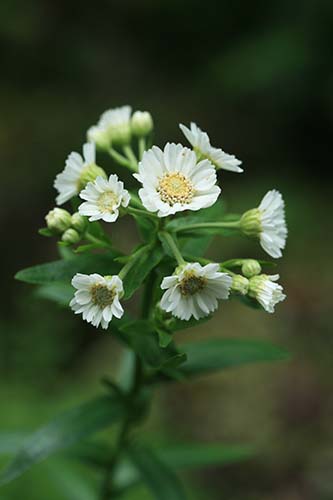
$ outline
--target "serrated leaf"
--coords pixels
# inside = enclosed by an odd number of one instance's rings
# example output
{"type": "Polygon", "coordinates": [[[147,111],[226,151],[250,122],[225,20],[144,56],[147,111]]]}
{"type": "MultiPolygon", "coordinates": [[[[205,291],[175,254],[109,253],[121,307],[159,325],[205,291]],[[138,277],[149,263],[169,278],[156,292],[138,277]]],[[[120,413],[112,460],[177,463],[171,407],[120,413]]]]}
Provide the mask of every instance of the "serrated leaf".
{"type": "Polygon", "coordinates": [[[285,360],[289,358],[289,354],[283,349],[267,342],[256,340],[224,339],[212,339],[209,340],[185,344],[181,346],[182,351],[187,355],[187,362],[180,367],[181,372],[187,376],[195,376],[228,368],[258,362],[285,360]]]}
{"type": "Polygon", "coordinates": [[[131,461],[139,472],[142,479],[156,500],[185,500],[186,496],[182,485],[178,478],[175,474],[172,469],[167,466],[152,450],[144,447],[132,444],[128,446],[127,453],[131,461]]]}
{"type": "Polygon", "coordinates": [[[114,258],[118,255],[114,252],[109,252],[105,254],[91,255],[74,255],[68,259],[55,261],[27,268],[18,272],[14,277],[18,280],[33,284],[46,284],[56,282],[69,282],[76,273],[98,273],[103,275],[116,274],[119,272],[120,266],[115,262],[114,258]]]}
{"type": "Polygon", "coordinates": [[[124,289],[125,293],[124,298],[128,300],[141,285],[144,281],[147,276],[159,263],[163,257],[163,251],[160,246],[156,246],[152,248],[147,247],[147,251],[141,252],[133,267],[128,273],[124,279],[124,289]]]}
{"type": "Polygon", "coordinates": [[[49,456],[68,447],[93,434],[107,427],[124,416],[124,408],[121,401],[114,397],[105,396],[96,399],[62,414],[26,438],[13,460],[0,475],[0,485],[7,483],[24,473],[28,469],[35,464],[45,459],[49,456]]]}

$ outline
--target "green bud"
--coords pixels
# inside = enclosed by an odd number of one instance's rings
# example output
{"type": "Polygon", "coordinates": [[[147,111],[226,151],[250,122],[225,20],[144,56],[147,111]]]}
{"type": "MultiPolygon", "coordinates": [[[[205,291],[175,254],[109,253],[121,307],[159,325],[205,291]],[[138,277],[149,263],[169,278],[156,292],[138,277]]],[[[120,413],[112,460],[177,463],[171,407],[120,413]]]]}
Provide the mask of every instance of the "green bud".
{"type": "Polygon", "coordinates": [[[231,291],[238,294],[245,295],[248,293],[249,285],[249,280],[243,276],[241,275],[234,275],[233,278],[231,287],[231,291]]]}
{"type": "Polygon", "coordinates": [[[259,237],[262,230],[261,225],[261,211],[257,208],[246,211],[241,218],[240,223],[240,228],[246,235],[255,237],[259,237]]]}
{"type": "Polygon", "coordinates": [[[249,280],[249,296],[253,298],[257,298],[258,296],[262,291],[264,285],[268,280],[269,282],[269,278],[268,276],[264,274],[260,274],[252,277],[249,280]]]}
{"type": "Polygon", "coordinates": [[[71,225],[71,217],[70,213],[66,210],[61,208],[55,208],[47,214],[45,218],[47,226],[50,231],[55,234],[61,234],[68,229],[71,225]]]}
{"type": "Polygon", "coordinates": [[[250,278],[254,276],[259,275],[261,272],[261,267],[260,263],[256,260],[252,259],[247,259],[243,261],[242,268],[242,273],[245,277],[250,278]]]}
{"type": "Polygon", "coordinates": [[[73,214],[71,218],[71,227],[80,233],[81,233],[85,230],[87,223],[86,218],[82,216],[77,212],[73,214]]]}
{"type": "Polygon", "coordinates": [[[78,190],[80,191],[85,188],[88,182],[92,182],[99,176],[100,176],[106,179],[107,177],[106,173],[105,172],[102,168],[95,164],[90,164],[85,167],[82,171],[78,182],[78,190]]]}
{"type": "Polygon", "coordinates": [[[108,136],[111,142],[112,147],[113,146],[123,146],[129,144],[131,140],[131,130],[130,121],[128,121],[128,122],[117,125],[110,125],[107,130],[108,136]]]}
{"type": "Polygon", "coordinates": [[[70,228],[65,231],[62,236],[62,241],[70,245],[78,243],[81,239],[81,237],[79,233],[74,229],[70,228]]]}
{"type": "Polygon", "coordinates": [[[153,128],[153,122],[152,117],[150,113],[146,111],[142,112],[143,111],[136,111],[133,115],[131,119],[131,126],[133,134],[139,137],[141,136],[145,136],[151,132],[153,128]]]}
{"type": "Polygon", "coordinates": [[[110,144],[110,138],[108,132],[105,128],[97,126],[92,126],[87,132],[87,138],[89,142],[91,142],[95,143],[97,149],[102,150],[106,150],[109,148],[110,144]]]}

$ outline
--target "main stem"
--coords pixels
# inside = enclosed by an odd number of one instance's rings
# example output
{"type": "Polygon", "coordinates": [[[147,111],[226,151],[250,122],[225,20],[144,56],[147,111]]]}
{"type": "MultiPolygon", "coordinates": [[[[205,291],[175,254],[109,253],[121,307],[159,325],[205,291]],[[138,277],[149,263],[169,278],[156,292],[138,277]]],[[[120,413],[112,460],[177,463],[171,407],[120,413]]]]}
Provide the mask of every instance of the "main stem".
{"type": "Polygon", "coordinates": [[[215,222],[213,222],[197,223],[184,226],[174,230],[174,232],[182,232],[199,229],[221,228],[232,228],[236,229],[240,227],[240,220],[235,221],[215,222]]]}
{"type": "MultiPolygon", "coordinates": [[[[129,403],[127,414],[121,426],[117,439],[114,453],[105,474],[105,477],[102,485],[101,500],[111,500],[116,493],[113,482],[114,478],[114,470],[122,454],[123,450],[126,445],[132,426],[135,422],[136,418],[133,418],[133,412],[130,404],[129,403]]],[[[135,354],[135,362],[133,368],[131,387],[127,395],[128,402],[134,401],[142,389],[145,382],[143,365],[139,356],[135,354]]],[[[147,279],[144,292],[144,297],[142,305],[141,316],[144,319],[150,316],[152,305],[152,297],[154,292],[155,276],[154,271],[152,271],[147,279]]]]}

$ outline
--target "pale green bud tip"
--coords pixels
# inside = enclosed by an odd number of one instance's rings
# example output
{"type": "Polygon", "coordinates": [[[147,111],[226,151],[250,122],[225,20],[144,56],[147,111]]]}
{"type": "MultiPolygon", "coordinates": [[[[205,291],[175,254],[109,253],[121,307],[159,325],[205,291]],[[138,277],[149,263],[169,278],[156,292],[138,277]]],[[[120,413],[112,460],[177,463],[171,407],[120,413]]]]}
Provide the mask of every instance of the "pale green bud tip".
{"type": "Polygon", "coordinates": [[[106,179],[107,177],[106,173],[105,172],[102,168],[95,164],[90,164],[85,167],[81,172],[78,184],[78,190],[80,191],[85,188],[85,187],[88,182],[92,182],[99,176],[100,176],[106,179]]]}
{"type": "Polygon", "coordinates": [[[62,241],[68,244],[74,244],[78,243],[81,239],[81,237],[79,233],[74,229],[70,228],[65,231],[62,236],[62,241]]]}
{"type": "Polygon", "coordinates": [[[246,277],[239,275],[235,275],[232,280],[231,291],[238,294],[242,295],[246,295],[248,293],[249,285],[249,281],[246,277]]]}
{"type": "Polygon", "coordinates": [[[104,129],[96,126],[92,126],[87,132],[87,141],[95,143],[96,147],[97,148],[101,150],[106,150],[109,148],[110,144],[110,140],[108,132],[104,129]]]}
{"type": "Polygon", "coordinates": [[[45,218],[47,226],[49,230],[56,234],[61,234],[68,229],[71,225],[71,217],[70,213],[66,210],[61,208],[55,208],[47,214],[45,218]]]}
{"type": "Polygon", "coordinates": [[[81,233],[85,230],[87,223],[86,219],[77,212],[73,214],[71,218],[71,227],[80,233],[81,233]]]}
{"type": "Polygon", "coordinates": [[[149,134],[152,130],[153,128],[153,121],[152,117],[150,113],[146,111],[142,112],[143,111],[136,111],[133,115],[131,119],[131,126],[133,134],[140,137],[141,136],[145,136],[149,134]]]}
{"type": "Polygon", "coordinates": [[[261,267],[260,263],[256,260],[252,259],[247,259],[243,261],[242,268],[242,273],[246,278],[250,278],[254,276],[259,275],[261,272],[261,267]]]}
{"type": "Polygon", "coordinates": [[[261,214],[260,209],[256,208],[246,211],[242,216],[240,222],[240,228],[246,235],[255,237],[259,237],[262,231],[261,224],[261,214]]]}
{"type": "Polygon", "coordinates": [[[264,274],[260,274],[262,275],[253,276],[253,277],[249,279],[249,296],[254,297],[252,298],[257,298],[258,296],[261,292],[263,287],[268,280],[269,282],[269,277],[264,274]]]}

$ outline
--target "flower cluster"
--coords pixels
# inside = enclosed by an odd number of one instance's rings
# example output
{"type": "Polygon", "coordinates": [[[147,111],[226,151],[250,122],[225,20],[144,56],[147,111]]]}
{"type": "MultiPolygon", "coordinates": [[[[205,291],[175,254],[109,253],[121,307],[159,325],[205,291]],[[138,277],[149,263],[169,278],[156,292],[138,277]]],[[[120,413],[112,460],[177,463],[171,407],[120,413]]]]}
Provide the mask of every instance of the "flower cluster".
{"type": "MultiPolygon", "coordinates": [[[[55,207],[46,217],[47,228],[43,234],[60,236],[63,244],[76,245],[83,240],[90,243],[81,249],[93,252],[97,248],[107,252],[113,248],[113,243],[102,223],[115,223],[120,216],[129,215],[152,224],[145,242],[128,257],[118,261],[124,263],[116,276],[77,273],[72,280],[72,285],[76,290],[70,306],[76,314],[82,314],[82,318],[96,327],[107,328],[113,317],[121,318],[124,312],[120,301],[126,294],[126,280],[140,262],[143,253],[156,247],[163,248],[164,269],[170,268],[170,275],[161,277],[153,309],[166,320],[171,316],[185,321],[207,317],[217,309],[219,300],[226,300],[232,295],[246,297],[248,303],[257,304],[271,314],[276,304],[285,298],[282,287],[276,282],[279,276],[263,274],[260,262],[254,259],[234,259],[224,262],[211,262],[203,257],[191,257],[186,250],[186,242],[208,232],[223,236],[225,230],[237,232],[258,240],[263,250],[273,258],[281,257],[287,236],[283,198],[277,190],[268,191],[258,206],[231,220],[223,217],[210,221],[205,218],[205,209],[217,204],[221,193],[216,171],[223,170],[242,173],[241,161],[219,148],[212,146],[209,135],[192,122],[189,128],[182,124],[178,125],[192,148],[169,142],[162,148],[151,144],[154,122],[149,112],[133,111],[130,105],[104,111],[97,124],[88,129],[82,155],[76,152],[69,153],[64,170],[56,176],[54,186],[58,193],[55,203],[62,205],[71,200],[77,210],[72,215],[66,209],[55,207]],[[128,191],[115,172],[108,173],[96,163],[96,149],[106,151],[118,167],[129,169],[140,186],[137,193],[128,191]],[[96,224],[104,238],[96,236],[96,224]],[[233,272],[236,267],[240,269],[239,273],[233,272]],[[189,211],[195,212],[188,218],[189,211]]],[[[159,261],[148,270],[158,275],[159,261]]],[[[143,271],[143,280],[147,277],[143,271]]]]}

